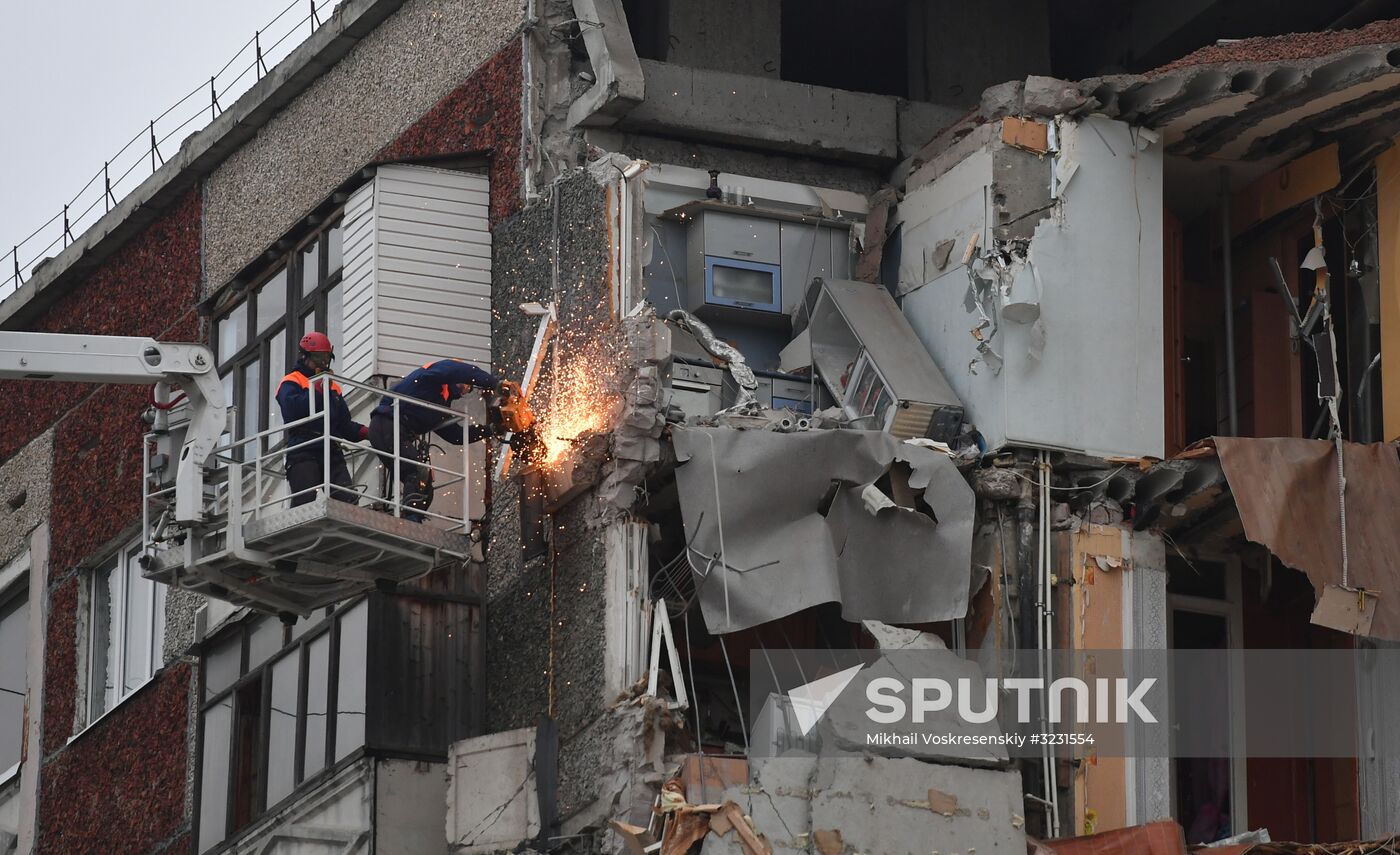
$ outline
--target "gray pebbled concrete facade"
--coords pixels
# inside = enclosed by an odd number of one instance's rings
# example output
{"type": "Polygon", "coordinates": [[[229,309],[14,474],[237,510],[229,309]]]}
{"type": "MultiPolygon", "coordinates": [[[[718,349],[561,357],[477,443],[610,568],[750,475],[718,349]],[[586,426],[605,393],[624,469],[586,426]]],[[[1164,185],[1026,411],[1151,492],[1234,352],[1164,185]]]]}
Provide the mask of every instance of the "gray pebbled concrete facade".
{"type": "Polygon", "coordinates": [[[48,518],[51,502],[51,494],[54,429],[50,429],[32,441],[0,467],[0,565],[5,564],[22,553],[28,547],[28,534],[48,518]]]}
{"type": "MultiPolygon", "coordinates": [[[[554,560],[552,568],[549,556],[522,561],[518,479],[495,484],[487,559],[487,732],[534,726],[541,715],[552,711],[560,736],[560,810],[564,819],[599,796],[598,770],[609,742],[599,737],[596,725],[611,698],[603,698],[606,627],[604,535],[591,517],[593,494],[586,493],[552,515],[554,560]],[[551,609],[551,568],[555,603],[551,609]]],[[[494,286],[493,363],[504,376],[519,377],[533,340],[536,321],[517,310],[521,302],[550,299],[553,205],[548,197],[500,224],[493,234],[494,286]]],[[[561,322],[564,331],[586,329],[607,293],[609,254],[606,208],[607,191],[586,173],[577,173],[556,185],[559,194],[561,322]]],[[[542,393],[550,387],[545,375],[537,388],[542,393]]]]}
{"type": "Polygon", "coordinates": [[[517,34],[524,13],[519,0],[410,0],[263,127],[256,136],[211,173],[204,186],[203,252],[205,293],[217,289],[278,238],[357,169],[372,161],[379,151],[517,34]]]}

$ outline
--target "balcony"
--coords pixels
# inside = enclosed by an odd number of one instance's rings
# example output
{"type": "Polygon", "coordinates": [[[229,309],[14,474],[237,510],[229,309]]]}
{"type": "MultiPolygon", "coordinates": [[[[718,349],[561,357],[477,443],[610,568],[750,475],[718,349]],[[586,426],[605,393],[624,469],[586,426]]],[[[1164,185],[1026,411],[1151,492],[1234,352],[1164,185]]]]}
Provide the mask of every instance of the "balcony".
{"type": "MultiPolygon", "coordinates": [[[[330,436],[330,412],[316,408],[315,394],[310,416],[245,437],[226,436],[207,466],[202,521],[193,529],[173,526],[174,476],[183,434],[180,415],[157,421],[147,440],[144,486],[145,576],[161,582],[262,611],[302,615],[375,587],[391,587],[449,564],[471,560],[474,548],[472,511],[483,488],[484,448],[433,443],[427,464],[394,454],[380,455],[365,444],[330,436]],[[287,432],[301,425],[320,422],[322,437],[312,445],[322,458],[322,480],[292,495],[287,483],[287,432]],[[433,506],[418,512],[381,486],[401,463],[430,468],[435,489],[433,506]],[[359,497],[354,502],[332,498],[329,474],[333,445],[344,455],[359,497]],[[405,517],[421,512],[422,523],[405,517]]],[[[471,422],[470,414],[396,395],[357,381],[325,375],[340,386],[351,411],[364,417],[385,394],[393,401],[396,419],[401,406],[423,407],[443,416],[439,428],[459,425],[465,433],[471,422]]]]}

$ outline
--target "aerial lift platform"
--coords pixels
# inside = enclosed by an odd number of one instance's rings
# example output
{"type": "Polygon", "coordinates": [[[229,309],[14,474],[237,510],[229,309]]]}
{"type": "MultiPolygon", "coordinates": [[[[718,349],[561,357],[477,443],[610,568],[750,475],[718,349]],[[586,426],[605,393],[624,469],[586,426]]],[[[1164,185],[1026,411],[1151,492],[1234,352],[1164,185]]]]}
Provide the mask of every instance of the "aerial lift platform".
{"type": "MultiPolygon", "coordinates": [[[[0,378],[149,385],[154,389],[143,458],[144,572],[148,578],[262,611],[301,615],[375,587],[392,586],[480,554],[472,537],[471,493],[482,489],[484,465],[473,466],[471,444],[432,457],[430,463],[441,510],[415,511],[396,494],[392,499],[362,496],[356,504],[332,498],[328,481],[310,487],[311,500],[294,507],[287,492],[285,432],[290,428],[319,419],[325,424],[316,449],[329,464],[332,442],[341,444],[351,470],[362,483],[382,463],[396,468],[405,457],[377,454],[365,446],[330,436],[330,413],[315,406],[308,418],[247,436],[235,436],[237,418],[227,403],[210,349],[200,344],[159,342],[149,338],[54,334],[0,331],[0,378]],[[422,523],[405,517],[416,512],[427,517],[422,523]]],[[[444,424],[461,423],[465,433],[469,417],[463,412],[418,401],[344,378],[320,375],[312,383],[339,382],[348,401],[389,395],[394,407],[413,405],[441,412],[444,424]]]]}

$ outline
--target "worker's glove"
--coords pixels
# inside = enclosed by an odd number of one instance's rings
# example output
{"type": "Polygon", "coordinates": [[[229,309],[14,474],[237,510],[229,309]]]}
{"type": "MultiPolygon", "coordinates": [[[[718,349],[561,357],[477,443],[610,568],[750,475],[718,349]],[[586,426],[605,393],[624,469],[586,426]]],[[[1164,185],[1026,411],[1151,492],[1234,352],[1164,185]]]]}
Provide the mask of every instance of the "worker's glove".
{"type": "Polygon", "coordinates": [[[505,427],[500,409],[494,406],[490,406],[487,411],[487,420],[486,429],[489,435],[496,438],[502,437],[508,432],[505,427]]]}
{"type": "Polygon", "coordinates": [[[502,379],[499,384],[496,391],[498,395],[507,400],[515,398],[523,397],[521,387],[513,381],[502,379]]]}
{"type": "Polygon", "coordinates": [[[361,442],[369,438],[369,428],[362,425],[359,431],[358,438],[361,442]]]}

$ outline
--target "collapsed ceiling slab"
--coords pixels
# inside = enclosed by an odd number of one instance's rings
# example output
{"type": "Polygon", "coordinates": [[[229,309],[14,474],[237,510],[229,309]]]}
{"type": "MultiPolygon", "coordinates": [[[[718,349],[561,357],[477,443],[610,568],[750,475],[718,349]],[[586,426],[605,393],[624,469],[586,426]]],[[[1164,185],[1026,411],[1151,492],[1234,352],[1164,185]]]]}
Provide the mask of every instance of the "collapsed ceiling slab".
{"type": "MultiPolygon", "coordinates": [[[[1254,164],[1264,171],[1327,142],[1338,141],[1354,152],[1388,142],[1400,129],[1400,23],[1387,21],[1356,30],[1244,40],[1212,47],[1144,74],[1103,76],[1072,82],[1036,77],[1000,84],[985,91],[978,109],[943,131],[902,167],[901,174],[913,174],[926,164],[942,164],[959,142],[984,125],[1009,116],[1100,115],[1161,132],[1168,154],[1189,160],[1254,164]]],[[[948,167],[940,166],[931,175],[926,168],[912,184],[924,184],[948,167]]]]}
{"type": "Polygon", "coordinates": [[[964,617],[968,605],[975,499],[971,489],[946,454],[875,431],[823,430],[790,433],[724,428],[684,428],[673,432],[682,518],[704,618],[709,631],[719,634],[750,628],[829,601],[840,603],[846,621],[878,620],[890,623],[922,623],[964,617]]]}

